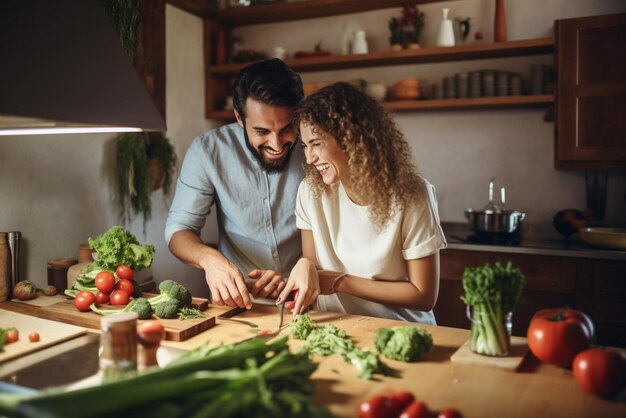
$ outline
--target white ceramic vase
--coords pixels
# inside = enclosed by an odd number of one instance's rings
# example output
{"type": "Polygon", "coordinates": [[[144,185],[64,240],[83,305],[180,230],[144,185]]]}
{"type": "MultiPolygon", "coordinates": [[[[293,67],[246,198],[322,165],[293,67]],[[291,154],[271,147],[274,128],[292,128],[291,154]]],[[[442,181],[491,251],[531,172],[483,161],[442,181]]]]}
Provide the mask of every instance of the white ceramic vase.
{"type": "Polygon", "coordinates": [[[453,22],[448,18],[449,8],[442,8],[443,15],[443,19],[440,26],[437,43],[437,46],[444,47],[450,47],[455,45],[455,40],[453,22]]]}

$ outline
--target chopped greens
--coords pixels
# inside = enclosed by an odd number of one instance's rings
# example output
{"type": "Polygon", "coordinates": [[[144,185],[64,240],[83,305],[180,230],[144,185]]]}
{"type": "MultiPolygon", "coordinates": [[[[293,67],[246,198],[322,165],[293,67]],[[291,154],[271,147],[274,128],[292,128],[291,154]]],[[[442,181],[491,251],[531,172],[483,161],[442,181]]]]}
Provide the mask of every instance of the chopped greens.
{"type": "Polygon", "coordinates": [[[296,339],[303,339],[305,342],[303,349],[310,354],[318,354],[324,356],[335,354],[339,355],[348,363],[353,365],[359,373],[359,377],[363,379],[368,380],[372,378],[374,374],[381,374],[387,376],[397,376],[397,372],[381,361],[376,353],[355,346],[351,339],[347,336],[346,332],[332,324],[325,324],[321,326],[317,326],[307,313],[303,315],[298,315],[295,323],[291,325],[291,336],[296,339]]]}

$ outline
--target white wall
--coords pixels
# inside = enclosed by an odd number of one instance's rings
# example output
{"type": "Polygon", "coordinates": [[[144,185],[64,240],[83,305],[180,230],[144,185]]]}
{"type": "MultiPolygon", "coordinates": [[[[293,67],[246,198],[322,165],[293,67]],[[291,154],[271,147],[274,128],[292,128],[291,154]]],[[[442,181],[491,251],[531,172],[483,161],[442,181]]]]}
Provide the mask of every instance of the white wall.
{"type": "MultiPolygon", "coordinates": [[[[517,110],[433,112],[396,114],[398,123],[413,147],[416,163],[425,176],[437,186],[442,221],[463,221],[463,208],[482,207],[486,202],[487,183],[492,176],[500,177],[507,188],[509,207],[528,212],[527,223],[549,223],[557,210],[567,207],[585,208],[584,173],[555,171],[553,167],[553,123],[542,122],[543,110],[517,110]]],[[[118,223],[117,211],[112,201],[113,162],[113,136],[83,135],[79,136],[0,137],[0,231],[22,231],[22,275],[42,287],[46,282],[46,261],[51,258],[77,257],[79,244],[118,223]]],[[[167,134],[174,143],[180,162],[193,137],[216,124],[204,119],[204,87],[201,19],[168,5],[166,10],[167,134]]],[[[387,49],[387,19],[400,13],[400,7],[380,11],[286,23],[251,26],[239,29],[247,45],[269,52],[272,46],[281,45],[291,53],[299,49],[311,49],[319,39],[314,33],[323,33],[322,46],[338,52],[342,25],[352,21],[367,31],[371,51],[387,49]]],[[[551,36],[553,19],[626,11],[622,0],[506,0],[506,6],[509,40],[551,36]]],[[[335,81],[356,78],[382,81],[388,84],[408,75],[416,75],[426,82],[462,71],[485,68],[515,69],[527,74],[533,62],[551,62],[551,55],[525,58],[363,69],[303,74],[304,81],[335,81]]],[[[163,241],[163,232],[169,201],[159,191],[152,197],[153,213],[144,236],[140,219],[128,226],[141,242],[155,244],[157,250],[152,272],[157,282],[169,278],[185,282],[196,295],[207,295],[201,273],[185,266],[170,254],[163,241]]],[[[494,1],[461,0],[420,6],[427,16],[422,44],[433,46],[442,7],[452,7],[451,16],[471,16],[474,27],[480,27],[490,41],[494,1]]],[[[607,223],[626,225],[626,174],[613,172],[610,176],[607,223]]],[[[218,238],[213,216],[202,236],[208,242],[218,238]]]]}

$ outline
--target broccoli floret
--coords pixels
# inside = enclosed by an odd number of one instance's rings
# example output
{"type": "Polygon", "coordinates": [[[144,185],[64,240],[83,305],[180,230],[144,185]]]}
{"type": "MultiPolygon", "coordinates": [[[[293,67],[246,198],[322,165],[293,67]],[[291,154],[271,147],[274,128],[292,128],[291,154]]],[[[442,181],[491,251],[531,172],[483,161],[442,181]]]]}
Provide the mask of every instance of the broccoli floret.
{"type": "Polygon", "coordinates": [[[417,360],[432,349],[433,341],[431,334],[427,331],[421,328],[413,326],[413,327],[398,326],[390,328],[382,328],[378,330],[375,339],[375,346],[379,353],[391,359],[400,361],[409,362],[417,360]]]}
{"type": "Polygon", "coordinates": [[[101,315],[108,315],[121,313],[128,312],[133,312],[137,313],[139,319],[148,319],[152,318],[153,312],[152,307],[148,300],[148,299],[142,297],[135,299],[131,300],[123,309],[104,309],[106,310],[99,309],[94,303],[89,307],[92,311],[101,315]]]}
{"type": "Polygon", "coordinates": [[[169,299],[160,303],[155,306],[155,313],[157,317],[164,319],[173,319],[178,317],[178,313],[183,307],[182,302],[176,299],[169,299]]]}
{"type": "Polygon", "coordinates": [[[192,297],[191,293],[182,285],[172,280],[165,280],[159,284],[160,295],[148,300],[155,310],[160,303],[173,299],[181,302],[181,307],[191,307],[192,297]]]}
{"type": "Polygon", "coordinates": [[[296,315],[296,320],[290,325],[292,338],[296,339],[305,340],[311,332],[316,326],[311,318],[308,314],[296,315]]]}

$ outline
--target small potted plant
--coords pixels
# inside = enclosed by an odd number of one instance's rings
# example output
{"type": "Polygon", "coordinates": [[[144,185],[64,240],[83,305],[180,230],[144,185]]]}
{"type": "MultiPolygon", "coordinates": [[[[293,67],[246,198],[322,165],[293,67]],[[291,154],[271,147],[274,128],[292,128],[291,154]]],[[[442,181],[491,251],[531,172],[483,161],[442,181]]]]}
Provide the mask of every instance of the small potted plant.
{"type": "Polygon", "coordinates": [[[415,49],[419,47],[419,41],[424,24],[424,12],[419,12],[415,4],[406,4],[402,10],[402,16],[398,17],[394,17],[390,19],[388,25],[390,32],[390,42],[393,51],[403,48],[415,49]]]}
{"type": "Polygon", "coordinates": [[[402,34],[400,28],[399,22],[397,17],[393,17],[388,21],[388,26],[390,31],[390,35],[389,40],[391,46],[391,50],[397,51],[402,49],[402,34]]]}
{"type": "Polygon", "coordinates": [[[418,11],[416,5],[406,5],[403,10],[405,23],[405,29],[407,36],[408,42],[406,47],[410,49],[415,49],[420,48],[419,41],[424,24],[424,13],[418,11]]]}
{"type": "Polygon", "coordinates": [[[162,188],[165,196],[169,195],[176,165],[176,155],[173,147],[164,133],[125,133],[118,136],[116,140],[116,159],[117,201],[120,212],[120,217],[123,223],[131,220],[135,215],[142,214],[144,223],[151,218],[151,204],[150,195],[154,191],[162,188]]]}

